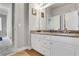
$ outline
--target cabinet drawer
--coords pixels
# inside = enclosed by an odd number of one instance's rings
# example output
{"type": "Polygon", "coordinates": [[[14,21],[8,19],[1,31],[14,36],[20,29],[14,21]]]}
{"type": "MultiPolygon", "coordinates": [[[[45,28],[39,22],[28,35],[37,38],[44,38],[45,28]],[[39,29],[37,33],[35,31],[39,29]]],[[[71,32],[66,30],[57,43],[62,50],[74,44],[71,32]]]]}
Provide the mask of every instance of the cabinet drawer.
{"type": "Polygon", "coordinates": [[[74,45],[63,42],[58,41],[54,41],[53,45],[56,46],[68,47],[72,47],[70,48],[75,47],[74,45]]]}
{"type": "Polygon", "coordinates": [[[50,48],[46,48],[48,47],[41,46],[40,54],[41,52],[43,55],[50,56],[51,54],[50,48]]]}
{"type": "Polygon", "coordinates": [[[41,45],[45,47],[51,47],[53,44],[53,42],[49,40],[44,39],[43,41],[42,39],[41,45]]]}

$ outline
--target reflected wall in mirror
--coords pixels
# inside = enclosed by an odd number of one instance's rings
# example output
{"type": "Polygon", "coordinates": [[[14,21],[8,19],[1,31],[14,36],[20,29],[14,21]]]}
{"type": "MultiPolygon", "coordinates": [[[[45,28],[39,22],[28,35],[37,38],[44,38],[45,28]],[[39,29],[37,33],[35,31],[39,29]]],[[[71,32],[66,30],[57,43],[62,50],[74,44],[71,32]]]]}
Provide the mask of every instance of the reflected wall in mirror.
{"type": "Polygon", "coordinates": [[[39,17],[40,22],[39,20],[40,24],[39,22],[40,27],[39,25],[41,31],[42,30],[46,30],[46,13],[45,9],[40,9],[39,16],[39,17]]]}
{"type": "Polygon", "coordinates": [[[73,11],[73,12],[66,13],[65,16],[65,25],[68,31],[69,30],[74,30],[78,31],[78,25],[79,27],[78,20],[79,22],[78,17],[78,12],[77,11],[73,11]]]}
{"type": "Polygon", "coordinates": [[[60,28],[60,15],[56,15],[58,16],[54,16],[48,19],[48,29],[51,30],[59,30],[60,28]]]}

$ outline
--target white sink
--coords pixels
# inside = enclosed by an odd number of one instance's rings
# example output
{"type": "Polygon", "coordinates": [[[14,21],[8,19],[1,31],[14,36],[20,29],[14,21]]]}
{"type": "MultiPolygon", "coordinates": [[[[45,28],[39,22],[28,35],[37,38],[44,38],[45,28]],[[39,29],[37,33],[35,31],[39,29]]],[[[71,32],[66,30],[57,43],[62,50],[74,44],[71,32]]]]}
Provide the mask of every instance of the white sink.
{"type": "Polygon", "coordinates": [[[76,35],[78,34],[67,33],[69,34],[65,33],[54,33],[52,34],[63,35],[68,35],[71,36],[76,35]]]}

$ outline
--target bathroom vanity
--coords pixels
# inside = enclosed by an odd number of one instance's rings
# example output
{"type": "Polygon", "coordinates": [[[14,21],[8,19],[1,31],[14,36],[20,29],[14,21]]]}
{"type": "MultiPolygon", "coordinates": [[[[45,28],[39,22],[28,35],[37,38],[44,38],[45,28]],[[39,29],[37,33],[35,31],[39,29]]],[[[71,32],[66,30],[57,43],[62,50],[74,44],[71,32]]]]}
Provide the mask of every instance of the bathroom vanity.
{"type": "Polygon", "coordinates": [[[40,53],[44,55],[51,56],[79,56],[79,33],[69,34],[62,33],[64,34],[60,33],[56,33],[46,32],[31,32],[31,38],[32,48],[34,49],[40,53]]]}
{"type": "MultiPolygon", "coordinates": [[[[35,23],[37,24],[35,25],[32,25],[34,23],[35,24],[34,22],[33,22],[29,24],[33,26],[30,26],[31,30],[30,28],[31,39],[31,43],[32,49],[34,49],[38,52],[44,55],[51,56],[79,56],[79,4],[55,4],[57,3],[54,4],[49,7],[45,9],[43,9],[45,13],[45,18],[42,19],[42,22],[39,14],[39,18],[37,19],[35,20],[37,21],[39,21],[35,23]],[[48,30],[46,31],[43,30],[48,30]]],[[[28,19],[31,21],[31,20],[34,21],[35,19],[34,20],[32,19],[28,19]]]]}

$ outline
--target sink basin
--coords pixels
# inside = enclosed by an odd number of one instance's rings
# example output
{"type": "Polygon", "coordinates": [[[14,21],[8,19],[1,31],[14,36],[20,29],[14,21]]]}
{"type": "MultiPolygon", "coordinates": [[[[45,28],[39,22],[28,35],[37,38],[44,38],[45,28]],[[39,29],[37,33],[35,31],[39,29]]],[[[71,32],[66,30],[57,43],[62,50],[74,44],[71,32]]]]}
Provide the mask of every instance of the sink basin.
{"type": "Polygon", "coordinates": [[[66,33],[54,33],[52,34],[60,35],[64,35],[73,36],[78,34],[66,33]]]}

